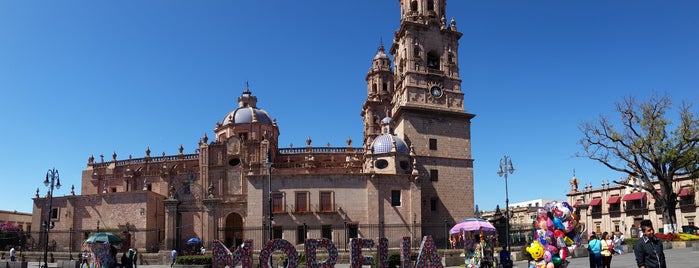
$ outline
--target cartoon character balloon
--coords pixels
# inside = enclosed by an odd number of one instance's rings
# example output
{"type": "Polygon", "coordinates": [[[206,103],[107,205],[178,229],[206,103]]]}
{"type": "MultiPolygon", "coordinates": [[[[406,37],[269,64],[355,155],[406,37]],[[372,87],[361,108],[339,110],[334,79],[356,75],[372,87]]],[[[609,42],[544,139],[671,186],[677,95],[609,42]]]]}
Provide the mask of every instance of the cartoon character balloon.
{"type": "Polygon", "coordinates": [[[538,260],[542,258],[544,254],[544,248],[540,242],[535,240],[531,243],[529,247],[526,248],[526,251],[531,255],[534,260],[538,260]]]}

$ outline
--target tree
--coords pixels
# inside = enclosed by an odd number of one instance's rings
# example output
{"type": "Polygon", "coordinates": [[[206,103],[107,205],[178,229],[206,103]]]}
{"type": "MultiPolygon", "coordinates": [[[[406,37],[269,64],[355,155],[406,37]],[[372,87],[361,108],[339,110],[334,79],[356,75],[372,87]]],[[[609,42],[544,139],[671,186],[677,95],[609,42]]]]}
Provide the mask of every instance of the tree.
{"type": "Polygon", "coordinates": [[[662,204],[662,214],[666,232],[676,232],[676,216],[677,194],[673,189],[674,179],[690,177],[695,180],[699,174],[699,121],[691,110],[691,104],[683,103],[678,109],[679,123],[674,123],[668,119],[666,113],[672,108],[672,100],[667,96],[660,96],[654,94],[645,102],[638,102],[632,97],[625,98],[622,103],[616,102],[616,109],[620,114],[620,127],[615,126],[608,118],[601,116],[598,121],[582,123],[580,127],[584,135],[580,142],[584,151],[578,154],[601,163],[610,169],[627,174],[631,178],[638,180],[640,185],[632,185],[627,181],[615,181],[615,183],[631,187],[636,186],[649,193],[662,204]],[[660,191],[655,190],[653,180],[657,180],[660,191]]]}

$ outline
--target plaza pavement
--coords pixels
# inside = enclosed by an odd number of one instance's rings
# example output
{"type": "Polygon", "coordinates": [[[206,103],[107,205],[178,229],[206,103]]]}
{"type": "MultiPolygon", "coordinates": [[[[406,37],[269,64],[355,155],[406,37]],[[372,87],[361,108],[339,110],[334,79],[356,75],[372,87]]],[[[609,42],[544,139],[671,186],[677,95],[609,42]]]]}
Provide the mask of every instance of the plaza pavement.
{"type": "MultiPolygon", "coordinates": [[[[673,268],[699,268],[699,251],[695,251],[690,247],[686,248],[668,249],[663,252],[665,253],[667,266],[673,268]]],[[[635,268],[637,267],[634,254],[632,252],[619,255],[614,255],[612,259],[610,267],[619,268],[635,268]]],[[[568,259],[569,263],[568,268],[589,268],[589,261],[588,257],[581,257],[577,258],[568,259]]],[[[519,261],[514,263],[517,268],[527,268],[527,261],[519,261]]]]}
{"type": "MultiPolygon", "coordinates": [[[[690,246],[689,248],[667,249],[665,251],[666,258],[668,267],[677,268],[699,268],[699,251],[694,251],[690,246]]],[[[633,253],[627,253],[613,256],[611,267],[618,268],[637,268],[633,253]]],[[[589,267],[589,262],[587,257],[581,257],[579,258],[572,258],[568,259],[569,263],[568,268],[585,268],[589,267]]],[[[170,265],[138,265],[137,268],[170,268],[170,265]]],[[[516,261],[513,267],[522,268],[527,268],[527,261],[516,261]]],[[[28,262],[28,268],[40,268],[40,263],[36,262],[28,262]]],[[[336,264],[335,267],[340,268],[349,268],[349,264],[345,263],[340,264],[336,264]]],[[[56,267],[56,263],[49,263],[49,268],[56,267]]]]}

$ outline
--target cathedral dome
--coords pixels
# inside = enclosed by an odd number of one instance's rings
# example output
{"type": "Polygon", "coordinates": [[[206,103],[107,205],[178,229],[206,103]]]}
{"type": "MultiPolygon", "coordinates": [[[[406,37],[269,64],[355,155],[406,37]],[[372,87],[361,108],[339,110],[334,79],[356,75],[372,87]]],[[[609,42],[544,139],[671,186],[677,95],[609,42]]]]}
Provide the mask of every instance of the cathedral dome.
{"type": "Polygon", "coordinates": [[[274,125],[273,121],[266,111],[256,107],[257,99],[248,89],[246,83],[246,88],[238,99],[238,108],[225,115],[220,125],[247,123],[254,123],[256,122],[269,125],[274,125]]]}
{"type": "Polygon", "coordinates": [[[387,153],[392,151],[393,142],[395,141],[395,147],[396,152],[404,154],[409,154],[409,149],[405,142],[397,136],[389,134],[382,134],[375,139],[372,144],[373,153],[387,153]]]}
{"type": "Polygon", "coordinates": [[[222,125],[226,125],[231,123],[235,124],[244,123],[250,123],[257,122],[269,125],[273,124],[271,118],[267,112],[261,109],[254,107],[240,107],[225,115],[222,121],[222,125]]]}

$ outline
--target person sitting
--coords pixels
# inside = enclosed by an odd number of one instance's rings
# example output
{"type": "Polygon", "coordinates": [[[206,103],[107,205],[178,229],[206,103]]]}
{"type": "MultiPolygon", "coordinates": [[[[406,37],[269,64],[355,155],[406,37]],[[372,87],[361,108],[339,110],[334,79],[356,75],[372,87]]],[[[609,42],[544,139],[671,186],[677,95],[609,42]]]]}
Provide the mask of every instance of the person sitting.
{"type": "Polygon", "coordinates": [[[513,266],[513,262],[510,255],[510,252],[506,250],[501,250],[499,253],[500,264],[502,268],[512,268],[513,266]]]}

